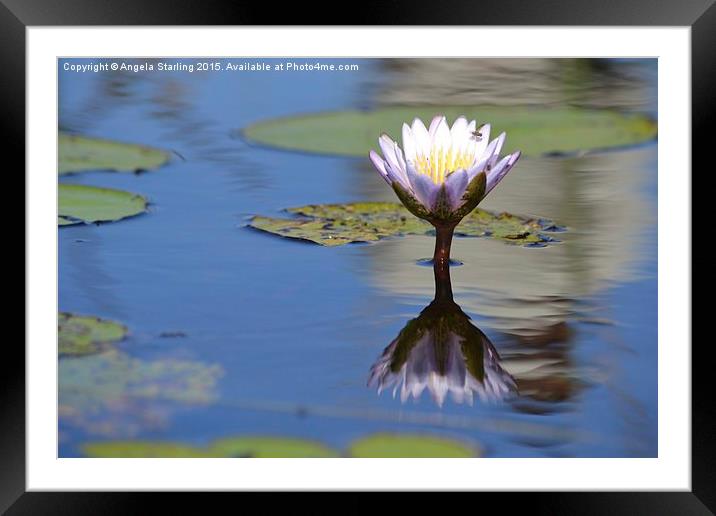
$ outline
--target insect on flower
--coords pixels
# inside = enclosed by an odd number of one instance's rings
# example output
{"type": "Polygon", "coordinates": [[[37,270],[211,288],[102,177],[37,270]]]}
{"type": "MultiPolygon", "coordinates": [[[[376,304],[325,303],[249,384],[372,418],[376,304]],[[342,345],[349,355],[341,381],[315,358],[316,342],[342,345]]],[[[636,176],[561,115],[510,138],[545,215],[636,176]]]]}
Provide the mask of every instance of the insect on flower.
{"type": "Polygon", "coordinates": [[[481,131],[484,126],[484,124],[483,124],[471,133],[472,134],[472,138],[476,141],[481,141],[483,136],[481,131]]]}

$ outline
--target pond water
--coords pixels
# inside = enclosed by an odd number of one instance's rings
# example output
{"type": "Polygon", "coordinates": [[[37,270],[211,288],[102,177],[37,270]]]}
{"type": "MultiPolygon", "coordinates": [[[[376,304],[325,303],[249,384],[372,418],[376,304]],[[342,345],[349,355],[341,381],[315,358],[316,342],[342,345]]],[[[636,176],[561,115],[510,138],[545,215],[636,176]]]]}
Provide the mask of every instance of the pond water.
{"type": "Polygon", "coordinates": [[[605,62],[570,74],[560,96],[548,85],[553,70],[523,60],[494,69],[483,84],[459,80],[452,93],[433,86],[429,78],[443,73],[439,66],[358,60],[360,71],[340,73],[297,72],[225,73],[82,73],[59,70],[59,129],[84,135],[140,143],[174,151],[170,164],[143,174],[92,172],[60,177],[60,182],[117,188],[146,195],[152,201],[148,213],[114,223],[59,228],[59,310],[118,320],[129,328],[129,336],[115,347],[138,364],[161,364],[169,360],[196,365],[197,381],[166,378],[139,396],[117,386],[111,394],[63,374],[63,362],[86,358],[60,359],[60,456],[82,456],[84,443],[112,440],[170,441],[200,446],[226,436],[261,435],[307,438],[344,451],[352,440],[377,432],[427,433],[476,443],[488,457],[649,457],[657,455],[657,145],[651,142],[634,147],[571,157],[524,158],[480,207],[549,218],[569,229],[555,236],[562,242],[542,248],[526,248],[484,238],[456,238],[452,256],[464,264],[451,269],[454,300],[499,352],[500,366],[513,377],[520,392],[504,399],[459,403],[448,397],[440,407],[427,392],[404,403],[388,389],[380,393],[367,381],[372,367],[404,326],[434,299],[433,271],[415,262],[432,254],[433,237],[415,236],[330,248],[278,237],[245,227],[250,215],[281,216],[284,208],[308,204],[395,200],[367,158],[344,158],[270,149],[244,140],[237,130],[259,121],[284,115],[412,102],[430,103],[436,96],[459,104],[508,100],[520,104],[579,105],[645,112],[656,118],[656,61],[605,62]],[[63,388],[87,389],[82,401],[63,408],[63,388]],[[180,388],[202,391],[197,397],[171,396],[180,388]],[[500,85],[508,81],[512,90],[500,97],[500,85]]]}

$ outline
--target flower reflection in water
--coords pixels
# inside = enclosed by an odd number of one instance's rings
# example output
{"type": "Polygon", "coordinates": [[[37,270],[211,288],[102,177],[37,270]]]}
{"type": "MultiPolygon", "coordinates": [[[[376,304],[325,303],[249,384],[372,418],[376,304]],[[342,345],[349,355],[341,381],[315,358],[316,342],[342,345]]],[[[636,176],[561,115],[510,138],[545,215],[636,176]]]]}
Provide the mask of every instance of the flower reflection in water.
{"type": "Polygon", "coordinates": [[[426,387],[436,404],[441,407],[448,395],[458,404],[465,403],[472,405],[475,395],[483,401],[501,400],[517,389],[513,377],[501,367],[498,353],[486,335],[472,323],[470,319],[453,300],[448,268],[435,267],[436,291],[434,300],[416,318],[409,321],[371,368],[368,385],[377,388],[379,395],[383,390],[393,388],[394,398],[400,390],[400,398],[403,403],[412,396],[417,402],[426,387]]]}

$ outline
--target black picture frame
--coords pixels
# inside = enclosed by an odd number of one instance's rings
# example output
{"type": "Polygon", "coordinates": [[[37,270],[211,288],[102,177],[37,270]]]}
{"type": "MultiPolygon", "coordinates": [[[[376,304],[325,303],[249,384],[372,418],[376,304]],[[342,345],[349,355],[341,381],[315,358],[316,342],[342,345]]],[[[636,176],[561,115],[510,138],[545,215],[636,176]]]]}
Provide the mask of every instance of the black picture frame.
{"type": "MultiPolygon", "coordinates": [[[[5,154],[15,154],[17,167],[25,167],[25,29],[30,26],[99,25],[272,25],[285,23],[308,25],[324,24],[337,25],[466,25],[691,26],[692,62],[692,162],[709,173],[712,166],[706,167],[706,158],[710,151],[710,125],[716,118],[716,9],[713,0],[634,0],[596,2],[584,0],[507,0],[478,4],[474,1],[445,1],[433,4],[398,1],[337,5],[318,21],[315,8],[307,8],[304,3],[282,3],[280,8],[269,2],[222,2],[179,0],[0,0],[0,90],[4,115],[0,120],[5,130],[5,154]]],[[[510,497],[509,508],[515,509],[515,504],[538,514],[713,514],[716,510],[716,471],[714,406],[706,380],[710,363],[707,356],[708,341],[692,346],[692,492],[478,494],[503,503],[506,496],[510,497]]],[[[190,499],[183,495],[169,497],[161,494],[25,492],[25,352],[10,340],[5,349],[2,397],[2,429],[0,436],[0,509],[10,514],[131,514],[139,512],[152,497],[160,497],[168,512],[170,502],[179,502],[184,510],[203,503],[206,493],[190,499]]],[[[669,343],[669,345],[690,346],[691,342],[669,343]]]]}

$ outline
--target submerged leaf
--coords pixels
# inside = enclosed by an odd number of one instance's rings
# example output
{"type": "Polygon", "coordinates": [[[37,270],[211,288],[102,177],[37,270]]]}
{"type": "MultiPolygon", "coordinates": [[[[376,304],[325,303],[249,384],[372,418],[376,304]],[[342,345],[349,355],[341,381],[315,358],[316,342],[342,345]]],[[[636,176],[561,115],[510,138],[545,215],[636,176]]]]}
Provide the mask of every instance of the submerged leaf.
{"type": "Polygon", "coordinates": [[[520,149],[523,154],[534,156],[549,154],[569,153],[631,145],[650,140],[656,136],[657,124],[647,116],[624,114],[612,111],[571,108],[539,109],[526,107],[488,106],[396,106],[370,111],[346,111],[319,113],[262,121],[245,128],[243,134],[250,140],[278,148],[336,155],[367,157],[369,150],[377,148],[377,136],[385,132],[398,137],[403,123],[412,121],[416,117],[427,121],[437,114],[444,114],[451,121],[461,114],[480,123],[489,122],[492,126],[492,134],[496,136],[503,131],[507,131],[506,152],[520,149]]]}
{"type": "Polygon", "coordinates": [[[412,458],[416,457],[427,458],[453,458],[476,457],[481,455],[480,450],[459,441],[427,435],[422,435],[379,433],[355,441],[350,445],[349,452],[352,457],[365,458],[412,458]]]}
{"type": "Polygon", "coordinates": [[[72,184],[60,183],[58,187],[58,225],[62,226],[80,223],[87,223],[115,221],[142,213],[146,211],[147,201],[143,196],[120,190],[72,184]]]}
{"type": "MultiPolygon", "coordinates": [[[[400,235],[424,235],[432,233],[433,227],[428,223],[413,216],[399,203],[371,202],[360,203],[311,205],[288,209],[296,218],[275,218],[254,216],[248,226],[280,236],[304,240],[327,246],[337,246],[355,242],[369,242],[400,235]]],[[[553,239],[540,233],[554,224],[551,220],[520,217],[506,213],[494,213],[480,209],[476,209],[464,218],[455,231],[456,235],[476,237],[491,237],[510,243],[529,245],[548,243],[553,239]]]]}
{"type": "Polygon", "coordinates": [[[124,398],[158,399],[188,403],[206,403],[214,400],[214,388],[222,370],[219,366],[205,364],[198,362],[170,358],[145,361],[133,358],[125,354],[113,350],[86,357],[61,360],[59,364],[59,380],[60,402],[103,403],[113,400],[124,398]]]}
{"type": "Polygon", "coordinates": [[[170,358],[147,361],[133,358],[116,350],[111,349],[105,352],[79,357],[69,357],[61,359],[58,366],[59,411],[61,423],[81,428],[88,433],[106,435],[130,435],[148,428],[162,427],[170,413],[181,406],[203,405],[213,402],[216,397],[216,385],[223,372],[221,366],[187,360],[170,358]]]}
{"type": "Polygon", "coordinates": [[[123,339],[127,333],[127,328],[119,323],[90,316],[83,316],[60,312],[58,316],[58,347],[60,356],[74,356],[91,354],[103,350],[111,343],[123,339]]]}
{"type": "Polygon", "coordinates": [[[169,154],[161,150],[139,145],[59,133],[58,138],[58,173],[62,175],[68,173],[92,170],[111,170],[121,172],[134,172],[153,169],[162,165],[169,160],[169,154]]]}

